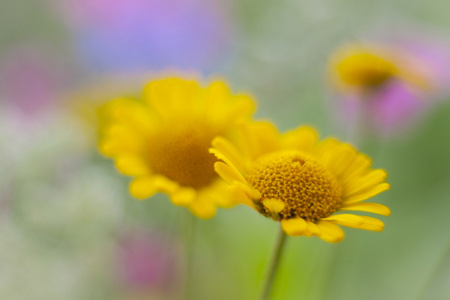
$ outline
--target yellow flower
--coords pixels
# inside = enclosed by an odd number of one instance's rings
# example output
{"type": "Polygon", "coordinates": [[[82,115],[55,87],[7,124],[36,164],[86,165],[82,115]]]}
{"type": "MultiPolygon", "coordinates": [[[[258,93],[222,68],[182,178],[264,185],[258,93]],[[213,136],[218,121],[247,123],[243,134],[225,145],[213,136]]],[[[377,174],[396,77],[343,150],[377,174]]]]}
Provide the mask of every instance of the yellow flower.
{"type": "Polygon", "coordinates": [[[367,47],[352,45],[350,45],[337,50],[331,60],[331,73],[333,74],[335,83],[336,83],[343,88],[360,88],[362,87],[367,88],[379,86],[388,80],[397,75],[398,71],[395,61],[392,56],[386,50],[375,47],[367,47]]]}
{"type": "Polygon", "coordinates": [[[214,172],[215,157],[208,152],[212,139],[218,135],[231,136],[239,123],[248,120],[254,110],[254,103],[248,96],[231,94],[224,82],[216,81],[205,87],[201,87],[197,81],[174,78],[168,78],[150,82],[144,89],[142,100],[130,99],[117,99],[106,104],[98,111],[100,130],[99,150],[106,156],[113,158],[118,169],[121,173],[134,177],[130,185],[130,193],[138,199],[148,198],[158,192],[167,193],[174,204],[188,207],[192,213],[201,218],[209,218],[215,215],[217,207],[229,207],[237,203],[228,194],[230,189],[214,172]]]}
{"type": "Polygon", "coordinates": [[[329,64],[329,73],[331,78],[332,84],[341,90],[346,91],[366,92],[377,88],[393,79],[399,79],[405,81],[422,88],[428,88],[430,84],[424,71],[425,66],[422,66],[415,57],[402,52],[395,48],[384,45],[368,44],[348,44],[336,50],[331,57],[329,64]]]}
{"type": "Polygon", "coordinates": [[[362,211],[388,216],[391,212],[386,206],[374,203],[361,202],[390,188],[389,184],[384,182],[387,175],[385,171],[380,169],[374,170],[370,168],[371,160],[366,156],[357,152],[351,145],[329,138],[319,142],[317,132],[309,127],[301,127],[280,135],[274,126],[266,122],[256,122],[244,126],[240,138],[236,138],[234,143],[223,137],[218,137],[213,140],[213,147],[209,151],[222,161],[215,162],[215,171],[234,188],[234,197],[241,202],[250,206],[265,216],[281,222],[282,229],[289,235],[317,236],[328,242],[338,242],[344,238],[344,232],[338,225],[382,232],[384,224],[376,218],[351,214],[335,214],[342,211],[362,211]]]}

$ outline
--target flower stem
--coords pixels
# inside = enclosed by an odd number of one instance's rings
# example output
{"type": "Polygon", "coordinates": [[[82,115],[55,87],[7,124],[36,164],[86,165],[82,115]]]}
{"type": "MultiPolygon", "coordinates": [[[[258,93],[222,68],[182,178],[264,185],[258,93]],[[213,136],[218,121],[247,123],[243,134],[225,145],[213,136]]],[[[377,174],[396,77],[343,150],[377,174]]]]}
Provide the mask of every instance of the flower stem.
{"type": "Polygon", "coordinates": [[[195,229],[196,221],[195,217],[188,211],[185,215],[184,222],[183,226],[185,230],[185,271],[184,294],[184,299],[188,300],[193,299],[194,269],[193,271],[194,261],[195,229]]]}
{"type": "Polygon", "coordinates": [[[276,240],[274,245],[272,254],[268,264],[266,268],[264,278],[262,282],[261,289],[260,297],[257,299],[264,300],[268,300],[272,289],[275,277],[280,261],[283,251],[286,239],[286,235],[280,225],[276,240]]]}

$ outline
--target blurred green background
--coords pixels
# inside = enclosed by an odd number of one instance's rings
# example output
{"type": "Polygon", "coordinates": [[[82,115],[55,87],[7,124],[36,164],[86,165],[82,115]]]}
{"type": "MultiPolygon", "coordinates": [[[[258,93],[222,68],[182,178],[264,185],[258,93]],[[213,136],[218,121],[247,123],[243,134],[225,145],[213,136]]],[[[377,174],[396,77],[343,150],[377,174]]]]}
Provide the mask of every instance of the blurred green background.
{"type": "MultiPolygon", "coordinates": [[[[68,300],[137,299],[182,299],[184,265],[185,221],[190,217],[186,209],[173,206],[163,194],[142,202],[131,198],[127,189],[129,179],[117,173],[111,161],[97,154],[92,108],[100,102],[116,96],[139,93],[145,75],[169,68],[178,68],[226,78],[235,92],[249,92],[258,102],[257,118],[272,120],[283,131],[306,123],[318,128],[322,137],[332,135],[347,140],[346,132],[336,124],[325,78],[326,63],[331,52],[344,42],[396,30],[435,35],[450,41],[449,2],[439,0],[421,1],[313,1],[291,0],[269,1],[183,1],[138,1],[2,0],[0,21],[0,299],[68,300]],[[158,265],[145,282],[131,283],[123,276],[130,233],[136,231],[147,240],[142,248],[152,247],[151,240],[170,249],[156,251],[143,259],[156,261],[149,266],[158,265]]],[[[406,134],[383,140],[370,139],[359,147],[374,158],[374,166],[388,170],[391,189],[373,200],[391,207],[392,215],[382,219],[386,226],[382,234],[345,228],[346,238],[339,244],[328,244],[316,238],[289,238],[271,299],[450,299],[450,219],[447,215],[450,208],[450,101],[440,101],[406,134]]],[[[195,299],[254,299],[278,224],[245,207],[239,206],[228,210],[220,210],[214,220],[195,220],[192,289],[195,299]]]]}

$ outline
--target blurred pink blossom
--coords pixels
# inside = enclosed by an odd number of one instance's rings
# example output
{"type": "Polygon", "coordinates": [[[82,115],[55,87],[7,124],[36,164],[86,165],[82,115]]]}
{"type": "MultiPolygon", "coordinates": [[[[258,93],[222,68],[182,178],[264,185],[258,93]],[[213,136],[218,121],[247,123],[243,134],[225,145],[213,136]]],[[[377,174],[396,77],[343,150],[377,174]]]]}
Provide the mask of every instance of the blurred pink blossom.
{"type": "Polygon", "coordinates": [[[64,73],[65,69],[60,61],[45,48],[33,45],[19,46],[11,50],[2,56],[2,60],[0,63],[0,87],[2,99],[6,105],[16,108],[29,117],[35,116],[47,110],[52,109],[52,107],[58,99],[59,94],[67,83],[68,78],[68,74],[64,73]]]}
{"type": "Polygon", "coordinates": [[[158,232],[154,231],[151,232],[141,229],[126,231],[119,239],[118,266],[118,275],[121,285],[125,291],[134,294],[144,294],[149,293],[162,295],[166,295],[176,293],[180,283],[180,261],[178,245],[172,240],[158,232]]]}

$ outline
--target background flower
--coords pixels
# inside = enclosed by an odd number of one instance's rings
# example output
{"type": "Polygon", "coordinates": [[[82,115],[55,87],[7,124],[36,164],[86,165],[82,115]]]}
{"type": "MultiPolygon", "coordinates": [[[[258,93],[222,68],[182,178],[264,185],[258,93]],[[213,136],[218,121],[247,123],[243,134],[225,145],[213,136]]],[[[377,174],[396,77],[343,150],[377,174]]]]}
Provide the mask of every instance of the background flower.
{"type": "Polygon", "coordinates": [[[334,93],[336,112],[342,123],[351,131],[363,126],[366,133],[387,136],[391,136],[399,133],[410,127],[428,112],[430,108],[443,98],[448,91],[448,85],[450,81],[450,75],[447,70],[450,66],[450,48],[441,42],[419,37],[409,38],[405,36],[377,41],[354,43],[344,46],[336,51],[332,56],[329,68],[332,89],[334,93]]]}
{"type": "Polygon", "coordinates": [[[78,49],[88,68],[105,72],[157,70],[162,68],[173,67],[187,70],[192,69],[210,71],[222,61],[227,55],[227,49],[231,46],[229,40],[232,30],[226,12],[222,9],[223,3],[200,0],[126,0],[115,1],[113,6],[108,0],[80,1],[65,0],[62,12],[67,15],[69,23],[75,35],[78,49]]]}
{"type": "Polygon", "coordinates": [[[55,106],[59,106],[61,101],[60,95],[67,87],[71,76],[68,70],[69,65],[63,58],[58,56],[56,51],[50,47],[42,45],[38,43],[30,43],[8,48],[6,52],[0,59],[0,93],[5,102],[4,104],[16,109],[18,113],[22,113],[25,119],[31,121],[55,106]]]}
{"type": "Polygon", "coordinates": [[[249,96],[232,94],[224,82],[216,80],[203,87],[197,80],[191,80],[178,77],[169,77],[151,81],[145,87],[141,99],[118,99],[108,102],[99,109],[99,150],[106,156],[113,158],[120,173],[134,177],[130,187],[130,193],[138,199],[146,199],[160,192],[168,194],[171,201],[176,205],[188,207],[194,215],[203,218],[210,218],[215,215],[217,207],[232,207],[236,202],[228,196],[228,191],[224,184],[219,180],[214,172],[213,166],[215,159],[207,150],[213,138],[218,135],[232,135],[240,123],[249,121],[255,105],[249,96]]]}
{"type": "Polygon", "coordinates": [[[125,295],[128,294],[128,298],[133,297],[137,299],[166,299],[179,297],[180,289],[180,283],[181,263],[179,246],[174,239],[170,240],[168,236],[157,231],[151,232],[148,229],[143,228],[139,229],[129,229],[124,231],[120,236],[118,240],[117,261],[117,277],[125,295]]]}

